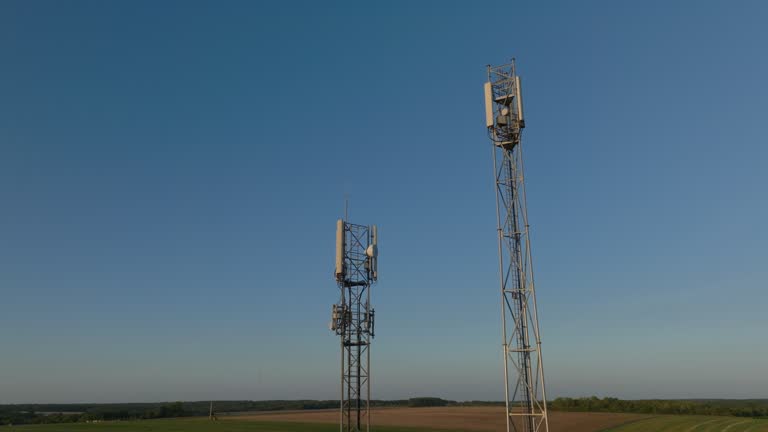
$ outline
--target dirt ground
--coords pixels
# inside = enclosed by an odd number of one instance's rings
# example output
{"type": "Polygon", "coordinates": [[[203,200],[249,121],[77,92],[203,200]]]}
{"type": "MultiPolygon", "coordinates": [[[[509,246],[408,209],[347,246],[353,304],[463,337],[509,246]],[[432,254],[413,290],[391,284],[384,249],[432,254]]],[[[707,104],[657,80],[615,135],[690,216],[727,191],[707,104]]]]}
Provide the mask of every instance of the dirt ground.
{"type": "MultiPolygon", "coordinates": [[[[371,416],[373,425],[424,427],[429,428],[453,429],[468,431],[501,431],[505,429],[504,418],[504,408],[496,407],[437,407],[433,408],[389,408],[373,410],[371,416]]],[[[602,413],[583,413],[549,412],[549,425],[552,430],[575,432],[595,432],[649,416],[634,414],[602,413]]],[[[326,423],[337,423],[340,417],[337,410],[323,410],[319,411],[270,412],[229,417],[237,420],[248,419],[267,421],[284,421],[326,423]]]]}

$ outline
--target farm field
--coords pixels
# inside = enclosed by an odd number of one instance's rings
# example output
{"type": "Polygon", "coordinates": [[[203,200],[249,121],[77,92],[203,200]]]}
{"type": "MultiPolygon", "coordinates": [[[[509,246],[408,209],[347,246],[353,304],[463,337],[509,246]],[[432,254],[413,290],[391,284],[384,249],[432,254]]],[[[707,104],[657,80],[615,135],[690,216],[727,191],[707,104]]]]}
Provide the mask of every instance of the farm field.
{"type": "MultiPolygon", "coordinates": [[[[768,432],[768,420],[759,420],[737,417],[705,416],[651,415],[621,413],[591,413],[550,411],[549,416],[550,429],[555,432],[561,431],[574,432],[760,432],[768,432]]],[[[441,407],[439,408],[399,408],[375,410],[372,414],[373,424],[379,426],[401,426],[443,430],[482,431],[504,431],[503,408],[495,407],[441,407]]],[[[274,412],[236,417],[257,420],[304,422],[335,424],[338,420],[338,411],[304,411],[285,413],[274,412]]]]}
{"type": "MultiPolygon", "coordinates": [[[[90,424],[84,423],[68,423],[3,427],[2,430],[11,432],[15,431],[20,432],[338,432],[338,425],[328,424],[297,423],[289,422],[267,422],[248,420],[233,420],[212,422],[205,418],[187,419],[174,419],[131,421],[119,421],[90,424]]],[[[437,429],[428,430],[404,427],[382,427],[375,430],[379,432],[449,432],[437,429]]]]}
{"type": "MultiPolygon", "coordinates": [[[[432,408],[395,408],[377,409],[372,412],[372,423],[376,426],[396,426],[461,431],[500,431],[505,429],[503,407],[434,407],[432,408]]],[[[616,413],[591,413],[549,412],[550,429],[554,431],[583,432],[595,432],[622,425],[634,421],[651,418],[647,415],[616,413]]],[[[321,411],[296,411],[288,413],[278,412],[249,414],[232,418],[262,421],[282,421],[337,424],[338,420],[338,410],[323,410],[321,411]]]]}
{"type": "MultiPolygon", "coordinates": [[[[116,422],[37,425],[2,427],[4,431],[38,432],[337,432],[337,411],[272,412],[223,417],[217,422],[211,422],[204,418],[190,418],[116,422]]],[[[734,417],[651,415],[608,413],[584,413],[550,412],[550,429],[555,432],[768,432],[768,421],[734,417]]],[[[468,431],[504,431],[503,411],[495,407],[447,407],[443,408],[397,408],[374,410],[375,432],[445,432],[468,431]]]]}
{"type": "Polygon", "coordinates": [[[643,420],[606,430],[606,432],[640,432],[653,431],[676,432],[768,432],[768,420],[756,420],[748,418],[734,417],[690,416],[679,416],[665,415],[651,418],[652,419],[643,420]]]}

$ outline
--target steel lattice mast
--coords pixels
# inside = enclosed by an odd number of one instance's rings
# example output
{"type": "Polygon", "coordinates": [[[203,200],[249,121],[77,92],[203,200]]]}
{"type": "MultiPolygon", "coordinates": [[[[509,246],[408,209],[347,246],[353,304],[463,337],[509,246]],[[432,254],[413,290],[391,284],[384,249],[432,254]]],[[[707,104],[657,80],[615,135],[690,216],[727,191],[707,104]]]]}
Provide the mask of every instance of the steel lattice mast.
{"type": "Polygon", "coordinates": [[[535,432],[548,430],[546,397],[532,263],[524,181],[521,133],[525,126],[520,79],[516,74],[514,60],[510,64],[494,67],[488,66],[488,81],[485,86],[486,124],[493,147],[494,172],[496,189],[498,246],[501,286],[501,298],[507,431],[535,432]]]}
{"type": "Polygon", "coordinates": [[[341,357],[340,402],[340,432],[370,432],[370,348],[374,333],[374,317],[375,313],[370,304],[370,288],[377,279],[377,227],[352,224],[340,219],[337,224],[335,278],[340,291],[340,300],[338,304],[333,305],[330,329],[340,336],[341,357]]]}

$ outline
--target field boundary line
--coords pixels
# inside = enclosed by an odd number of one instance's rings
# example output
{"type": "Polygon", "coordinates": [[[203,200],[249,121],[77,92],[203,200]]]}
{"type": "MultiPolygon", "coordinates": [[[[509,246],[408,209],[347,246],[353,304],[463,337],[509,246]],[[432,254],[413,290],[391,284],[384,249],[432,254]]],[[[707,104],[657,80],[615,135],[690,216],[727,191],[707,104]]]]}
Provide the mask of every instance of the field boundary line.
{"type": "Polygon", "coordinates": [[[734,423],[739,421],[741,419],[732,417],[730,418],[716,423],[700,430],[703,432],[722,432],[724,427],[726,428],[734,423]]]}
{"type": "Polygon", "coordinates": [[[686,432],[690,432],[699,427],[707,424],[715,422],[721,420],[722,419],[717,419],[712,419],[695,425],[686,430],[686,432]]]}
{"type": "Polygon", "coordinates": [[[722,428],[722,432],[725,432],[732,427],[737,425],[749,422],[751,420],[745,420],[740,422],[734,423],[733,423],[729,425],[723,429],[722,428]]]}

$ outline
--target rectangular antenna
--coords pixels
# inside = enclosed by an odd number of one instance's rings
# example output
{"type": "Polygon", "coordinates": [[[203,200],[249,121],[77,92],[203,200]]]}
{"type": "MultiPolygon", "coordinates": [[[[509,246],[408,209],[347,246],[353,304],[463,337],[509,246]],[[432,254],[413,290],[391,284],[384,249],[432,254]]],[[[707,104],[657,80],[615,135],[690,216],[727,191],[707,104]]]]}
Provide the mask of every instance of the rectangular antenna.
{"type": "Polygon", "coordinates": [[[491,82],[486,82],[484,85],[485,102],[486,120],[486,126],[490,127],[494,126],[493,99],[492,88],[491,82]]]}
{"type": "Polygon", "coordinates": [[[344,261],[345,243],[344,222],[341,218],[337,221],[336,236],[336,244],[335,267],[335,275],[337,280],[343,279],[344,273],[344,261]]]}
{"type": "Polygon", "coordinates": [[[516,75],[515,78],[516,98],[518,115],[518,119],[520,123],[520,127],[524,127],[523,105],[522,100],[521,80],[519,76],[516,75]]]}
{"type": "MultiPolygon", "coordinates": [[[[377,226],[373,224],[372,229],[372,238],[371,242],[376,253],[378,252],[378,248],[377,244],[378,238],[377,230],[377,226]]],[[[372,274],[373,280],[377,280],[378,272],[377,270],[378,256],[371,257],[372,267],[372,274]]]]}

